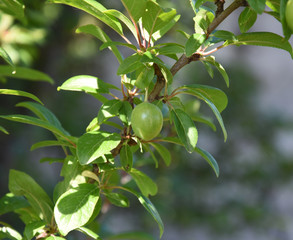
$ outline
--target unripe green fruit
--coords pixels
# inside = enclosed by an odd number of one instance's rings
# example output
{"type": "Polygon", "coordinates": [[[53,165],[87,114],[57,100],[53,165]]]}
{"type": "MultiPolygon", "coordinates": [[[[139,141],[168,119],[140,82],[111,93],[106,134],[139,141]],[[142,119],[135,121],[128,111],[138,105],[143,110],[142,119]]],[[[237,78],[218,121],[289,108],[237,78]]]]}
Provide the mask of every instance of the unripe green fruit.
{"type": "Polygon", "coordinates": [[[293,31],[293,0],[289,0],[287,3],[286,9],[285,13],[286,19],[287,24],[292,31],[293,31]]]}
{"type": "Polygon", "coordinates": [[[162,128],[163,124],[163,116],[161,111],[156,105],[146,102],[144,102],[136,106],[132,112],[131,119],[132,128],[135,134],[142,139],[146,141],[148,141],[156,137],[160,132],[162,128]]]}

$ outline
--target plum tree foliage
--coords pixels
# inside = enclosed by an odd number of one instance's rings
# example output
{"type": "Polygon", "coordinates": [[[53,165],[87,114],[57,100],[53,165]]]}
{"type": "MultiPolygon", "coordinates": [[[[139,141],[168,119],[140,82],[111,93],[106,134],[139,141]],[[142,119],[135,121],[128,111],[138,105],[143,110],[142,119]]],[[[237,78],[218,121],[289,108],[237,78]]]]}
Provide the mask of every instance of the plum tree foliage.
{"type": "MultiPolygon", "coordinates": [[[[0,89],[0,94],[26,97],[32,101],[21,102],[16,105],[28,109],[36,116],[15,114],[11,115],[0,115],[2,119],[38,126],[51,132],[56,140],[44,140],[33,145],[32,149],[54,146],[61,146],[65,155],[60,175],[64,178],[55,186],[53,198],[49,196],[33,178],[25,173],[17,170],[10,170],[9,179],[9,192],[0,199],[0,214],[16,212],[25,224],[24,233],[19,233],[11,226],[1,222],[0,238],[21,239],[43,238],[48,239],[65,239],[70,231],[80,231],[94,239],[103,239],[91,227],[91,222],[96,220],[105,201],[121,207],[129,207],[128,195],[132,193],[158,224],[160,238],[164,231],[163,221],[149,198],[158,192],[156,183],[140,169],[134,157],[138,153],[148,153],[153,157],[155,166],[159,167],[155,151],[167,166],[171,164],[171,156],[164,143],[169,143],[181,146],[190,153],[196,152],[210,165],[217,176],[220,174],[218,164],[212,155],[197,145],[198,139],[197,123],[201,122],[214,129],[219,126],[226,141],[227,133],[221,113],[227,106],[227,96],[222,90],[208,85],[195,84],[181,85],[175,74],[189,64],[202,63],[212,78],[216,69],[221,74],[227,86],[229,86],[229,77],[223,66],[214,58],[213,53],[232,45],[254,45],[278,48],[286,51],[293,57],[292,47],[288,41],[292,33],[292,0],[234,0],[228,3],[223,0],[189,0],[189,6],[194,15],[194,32],[177,31],[185,39],[181,42],[164,41],[166,35],[170,29],[175,29],[181,17],[174,8],[166,8],[157,0],[119,0],[125,11],[114,9],[108,9],[97,0],[47,0],[44,4],[61,4],[70,6],[93,16],[120,36],[121,41],[113,41],[106,33],[101,25],[88,24],[77,28],[75,33],[88,34],[102,42],[100,50],[109,49],[120,63],[116,73],[122,81],[115,86],[95,76],[84,75],[72,76],[57,88],[63,91],[81,91],[92,96],[102,103],[97,115],[89,124],[82,136],[73,136],[65,129],[57,118],[38,97],[28,92],[11,89],[0,89]],[[283,36],[270,32],[253,32],[249,31],[261,14],[270,14],[279,22],[283,32],[283,36]],[[181,96],[187,94],[207,104],[218,123],[214,122],[199,112],[186,112],[186,104],[181,96]],[[221,24],[233,12],[238,8],[242,9],[239,18],[239,27],[241,34],[237,35],[232,32],[220,29],[221,24]],[[103,124],[111,125],[114,131],[109,132],[100,130],[103,124]],[[125,57],[119,49],[123,47],[128,48],[132,53],[125,57]],[[121,180],[127,174],[131,180],[127,182],[121,180]],[[120,91],[122,98],[116,97],[115,92],[120,91]],[[121,123],[113,122],[113,118],[118,118],[121,123]],[[163,60],[170,57],[168,64],[163,60]],[[141,115],[148,112],[146,119],[141,115]],[[168,131],[163,130],[168,127],[168,131]]],[[[7,64],[0,66],[0,76],[4,78],[20,78],[54,83],[52,79],[44,73],[31,69],[17,66],[11,59],[4,47],[0,47],[0,55],[7,64]]],[[[1,14],[10,15],[23,24],[27,22],[25,8],[26,3],[20,0],[5,0],[0,3],[1,14]]],[[[123,234],[123,238],[144,239],[146,235],[140,232],[123,234]]],[[[6,129],[0,125],[1,132],[8,134],[6,129]]]]}

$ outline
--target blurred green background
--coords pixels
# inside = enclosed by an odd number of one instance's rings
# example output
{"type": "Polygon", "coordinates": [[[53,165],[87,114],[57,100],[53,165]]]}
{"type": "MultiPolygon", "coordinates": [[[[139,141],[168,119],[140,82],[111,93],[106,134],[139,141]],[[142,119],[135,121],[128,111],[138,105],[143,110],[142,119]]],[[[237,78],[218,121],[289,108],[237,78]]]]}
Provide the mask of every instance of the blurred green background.
{"type": "MultiPolygon", "coordinates": [[[[161,164],[157,170],[151,165],[144,169],[158,183],[159,194],[151,199],[158,209],[165,224],[165,231],[162,240],[182,239],[187,240],[235,239],[280,240],[293,239],[293,156],[293,61],[285,51],[261,47],[247,47],[243,46],[220,50],[216,55],[217,59],[226,69],[231,81],[230,88],[226,88],[223,79],[217,73],[212,80],[199,62],[193,63],[178,73],[174,81],[208,84],[222,89],[228,94],[229,105],[222,115],[228,132],[228,141],[224,143],[220,128],[215,132],[206,126],[198,123],[199,137],[199,146],[211,152],[217,160],[220,167],[220,177],[216,178],[211,168],[199,155],[186,153],[184,149],[166,145],[172,152],[172,163],[169,168],[161,164]]],[[[0,78],[0,88],[12,88],[30,92],[38,96],[49,109],[53,111],[68,131],[75,136],[81,136],[88,124],[97,114],[100,103],[90,96],[74,92],[60,92],[56,90],[65,80],[75,75],[93,75],[119,86],[120,79],[116,74],[118,64],[112,53],[106,50],[99,51],[100,42],[90,36],[75,33],[76,27],[91,23],[102,24],[90,16],[78,10],[66,6],[44,5],[42,1],[25,1],[27,6],[26,13],[29,23],[24,23],[0,11],[0,43],[18,66],[26,66],[45,72],[55,80],[54,84],[0,78]]],[[[9,130],[10,135],[0,134],[0,197],[8,192],[8,179],[9,169],[16,169],[29,173],[51,196],[55,185],[59,181],[60,164],[38,163],[44,157],[64,157],[62,151],[55,147],[30,151],[31,145],[41,140],[53,139],[49,132],[35,127],[1,120],[0,124],[9,130]]],[[[157,235],[158,231],[156,224],[134,198],[129,209],[121,209],[111,206],[100,218],[102,233],[135,230],[146,230],[157,235]]],[[[170,7],[175,6],[181,16],[180,24],[165,37],[166,41],[183,41],[175,29],[181,29],[191,33],[193,28],[192,13],[187,0],[181,1],[161,1],[163,6],[170,7]]],[[[26,110],[13,106],[23,99],[0,95],[0,114],[31,114],[26,110]]],[[[260,16],[252,31],[269,31],[282,34],[281,25],[270,16],[260,16]]],[[[237,22],[239,11],[228,18],[219,28],[239,33],[237,22]]],[[[22,232],[23,224],[12,214],[0,216],[0,221],[6,221],[22,232]]],[[[111,0],[99,1],[107,7],[122,9],[119,1],[111,0]]],[[[211,111],[201,104],[201,110],[211,116],[211,111]]],[[[107,27],[102,28],[112,37],[117,38],[107,27]]],[[[81,236],[72,234],[71,239],[86,239],[81,236]]]]}

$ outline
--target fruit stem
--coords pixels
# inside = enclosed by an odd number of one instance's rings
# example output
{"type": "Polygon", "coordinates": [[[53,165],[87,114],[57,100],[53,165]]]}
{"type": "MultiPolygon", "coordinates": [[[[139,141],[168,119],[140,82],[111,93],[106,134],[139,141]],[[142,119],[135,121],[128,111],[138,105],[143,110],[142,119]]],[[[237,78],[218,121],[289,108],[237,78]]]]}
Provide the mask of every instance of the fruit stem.
{"type": "Polygon", "coordinates": [[[144,102],[148,102],[148,88],[145,88],[145,95],[144,102]]]}

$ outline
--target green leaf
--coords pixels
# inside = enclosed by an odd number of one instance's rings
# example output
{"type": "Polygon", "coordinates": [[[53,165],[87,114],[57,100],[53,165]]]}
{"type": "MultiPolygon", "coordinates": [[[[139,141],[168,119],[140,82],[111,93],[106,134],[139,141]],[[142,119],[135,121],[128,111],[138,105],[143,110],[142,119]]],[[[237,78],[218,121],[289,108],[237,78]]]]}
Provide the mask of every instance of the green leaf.
{"type": "Polygon", "coordinates": [[[266,1],[267,0],[247,0],[247,1],[251,8],[255,10],[258,14],[262,14],[265,9],[266,1]]]}
{"type": "Polygon", "coordinates": [[[118,115],[119,111],[122,106],[122,101],[121,101],[117,99],[113,99],[109,100],[102,105],[98,113],[98,123],[99,125],[103,123],[103,122],[109,118],[113,117],[118,115]]]}
{"type": "Polygon", "coordinates": [[[114,205],[120,207],[129,207],[129,202],[128,198],[121,194],[115,193],[104,193],[104,194],[109,201],[114,205]]]}
{"type": "Polygon", "coordinates": [[[0,239],[4,239],[17,240],[21,240],[23,239],[21,235],[15,230],[7,226],[2,226],[4,227],[0,227],[0,239]]]}
{"type": "Polygon", "coordinates": [[[106,154],[110,154],[113,149],[120,143],[121,139],[120,135],[116,133],[98,132],[88,132],[80,137],[78,140],[77,145],[77,154],[80,164],[85,165],[86,165],[92,162],[96,159],[105,155],[106,154]]]}
{"type": "Polygon", "coordinates": [[[216,67],[217,69],[220,73],[225,81],[227,87],[229,87],[229,77],[226,72],[224,68],[221,64],[216,61],[214,56],[208,56],[210,57],[206,57],[201,60],[209,63],[216,67]]]}
{"type": "Polygon", "coordinates": [[[252,32],[250,33],[244,33],[240,35],[237,36],[237,41],[233,42],[229,42],[226,44],[231,45],[238,45],[236,46],[243,45],[252,45],[261,46],[272,47],[282,49],[289,52],[292,58],[293,58],[293,53],[291,44],[285,39],[282,37],[274,33],[268,32],[252,32]]]}
{"type": "Polygon", "coordinates": [[[40,119],[29,116],[23,115],[0,115],[0,118],[6,119],[12,121],[24,123],[37,126],[44,128],[61,137],[67,140],[68,140],[68,137],[59,129],[50,123],[46,122],[48,121],[40,120],[40,119]]]}
{"type": "Polygon", "coordinates": [[[94,0],[48,0],[49,2],[56,3],[64,4],[77,8],[94,16],[117,32],[118,34],[123,35],[123,32],[122,27],[120,23],[116,18],[112,17],[110,17],[103,12],[107,10],[102,4],[94,0]]]}
{"type": "Polygon", "coordinates": [[[214,32],[210,35],[212,36],[220,39],[224,41],[229,40],[236,40],[236,35],[235,37],[234,33],[228,31],[222,30],[218,30],[214,32]]]}
{"type": "Polygon", "coordinates": [[[280,0],[266,0],[266,5],[270,8],[275,12],[278,13],[280,13],[280,0]]]}
{"type": "Polygon", "coordinates": [[[161,30],[159,30],[154,33],[153,32],[152,39],[156,41],[163,37],[178,21],[180,19],[180,15],[176,15],[172,20],[167,23],[164,24],[160,29],[161,30]]]}
{"type": "Polygon", "coordinates": [[[20,96],[30,98],[40,103],[41,104],[43,104],[39,98],[34,95],[30,93],[19,90],[9,89],[0,89],[0,94],[9,95],[20,96]]]}
{"type": "Polygon", "coordinates": [[[132,168],[130,172],[129,173],[132,177],[136,183],[140,190],[144,196],[153,195],[151,196],[156,195],[157,191],[157,186],[155,182],[152,179],[142,172],[136,169],[132,168]]]}
{"type": "Polygon", "coordinates": [[[167,167],[168,166],[169,166],[171,162],[171,156],[170,152],[167,148],[160,144],[152,142],[149,142],[149,144],[153,146],[162,158],[164,161],[167,167]]]}
{"type": "MultiPolygon", "coordinates": [[[[215,115],[222,129],[223,135],[224,135],[224,139],[226,142],[227,136],[227,132],[225,128],[223,120],[220,113],[218,109],[211,98],[203,91],[199,91],[194,88],[195,89],[191,89],[185,90],[184,94],[185,93],[190,94],[195,96],[205,101],[211,109],[215,115]]],[[[182,139],[181,140],[182,142],[182,139]]]]}
{"type": "Polygon", "coordinates": [[[71,231],[86,224],[89,220],[94,212],[97,202],[98,204],[100,190],[96,185],[92,184],[84,183],[73,189],[68,190],[68,191],[61,195],[56,204],[54,210],[54,214],[57,225],[59,230],[61,234],[65,236],[71,231]]]}
{"type": "Polygon", "coordinates": [[[123,145],[123,146],[120,151],[120,161],[123,168],[127,171],[131,171],[133,163],[133,157],[131,149],[129,145],[127,144],[123,145]]]}
{"type": "Polygon", "coordinates": [[[130,124],[130,121],[132,112],[132,108],[129,102],[130,101],[123,101],[122,104],[121,108],[119,110],[119,117],[122,122],[127,126],[131,125],[130,124]]]}
{"type": "Polygon", "coordinates": [[[197,95],[197,92],[199,92],[211,101],[215,105],[219,112],[221,112],[227,107],[228,101],[227,95],[221,90],[217,88],[206,85],[196,84],[191,84],[189,85],[184,85],[178,88],[179,89],[183,89],[187,92],[186,93],[194,95],[198,97],[203,100],[200,95],[197,95]]]}
{"type": "Polygon", "coordinates": [[[286,40],[290,40],[289,39],[291,36],[293,32],[291,28],[289,27],[287,22],[286,19],[286,9],[288,0],[280,0],[280,19],[282,24],[283,32],[284,35],[286,40]]]}
{"type": "Polygon", "coordinates": [[[123,61],[118,68],[117,73],[117,75],[120,75],[129,73],[134,71],[143,65],[140,61],[142,57],[143,56],[136,53],[124,59],[123,61]]]}
{"type": "Polygon", "coordinates": [[[198,140],[198,133],[193,121],[192,120],[189,115],[186,114],[183,110],[179,109],[173,109],[171,112],[171,118],[175,125],[175,128],[179,138],[185,147],[188,152],[193,152],[198,140]]]}
{"type": "Polygon", "coordinates": [[[147,1],[145,0],[135,1],[137,0],[121,0],[125,8],[130,16],[134,21],[134,22],[138,22],[138,21],[142,16],[145,10],[146,4],[147,1]]]}
{"type": "Polygon", "coordinates": [[[178,20],[176,16],[176,10],[174,9],[169,10],[171,11],[165,12],[164,12],[160,5],[155,2],[151,1],[148,1],[146,5],[145,11],[142,17],[142,22],[143,26],[147,31],[150,35],[152,35],[157,32],[160,31],[160,38],[164,33],[164,32],[174,25],[174,23],[178,20]],[[167,26],[168,29],[162,29],[167,26]],[[169,26],[167,25],[172,24],[169,26]]]}
{"type": "Polygon", "coordinates": [[[164,225],[159,214],[157,210],[150,200],[147,197],[132,189],[127,188],[123,188],[126,190],[130,192],[135,195],[138,199],[139,201],[143,206],[151,215],[154,218],[158,225],[160,230],[160,238],[162,237],[164,230],[164,225]]]}
{"type": "Polygon", "coordinates": [[[245,33],[246,32],[253,26],[256,21],[257,17],[257,13],[252,9],[248,7],[246,7],[241,13],[239,16],[238,21],[239,26],[241,33],[245,33]]]}
{"type": "Polygon", "coordinates": [[[114,46],[124,46],[129,48],[135,51],[137,51],[137,47],[135,45],[131,44],[125,43],[114,41],[109,41],[107,42],[106,42],[100,46],[100,50],[105,50],[103,49],[108,48],[114,46]]]}
{"type": "Polygon", "coordinates": [[[215,17],[213,12],[211,12],[211,10],[205,7],[199,7],[195,17],[193,18],[194,24],[195,33],[201,34],[205,34],[206,33],[209,26],[215,17]]]}
{"type": "Polygon", "coordinates": [[[139,73],[136,79],[135,84],[138,88],[143,89],[147,88],[153,79],[154,77],[154,68],[152,67],[144,66],[143,70],[139,73]]]}
{"type": "Polygon", "coordinates": [[[102,240],[95,232],[88,228],[84,227],[80,227],[75,230],[77,230],[85,234],[93,239],[98,240],[102,240]]]}
{"type": "Polygon", "coordinates": [[[8,64],[14,68],[15,68],[14,64],[11,59],[7,52],[1,47],[0,48],[0,55],[8,64]]]}
{"type": "Polygon", "coordinates": [[[191,115],[192,120],[196,122],[200,122],[205,124],[209,126],[213,131],[216,131],[216,127],[215,124],[214,124],[212,119],[202,115],[198,113],[197,114],[191,115]]]}
{"type": "MultiPolygon", "coordinates": [[[[76,33],[83,33],[90,34],[94,36],[104,43],[109,42],[111,42],[111,40],[105,32],[99,27],[95,25],[91,24],[83,26],[82,26],[77,29],[76,28],[76,33]]],[[[121,54],[116,46],[112,46],[108,48],[113,52],[113,53],[116,57],[119,63],[121,63],[123,59],[122,55],[121,54]]]]}
{"type": "Polygon", "coordinates": [[[30,222],[39,221],[40,219],[40,218],[35,211],[30,205],[29,207],[28,207],[17,209],[14,211],[18,216],[21,221],[25,224],[29,224],[30,222]]]}
{"type": "Polygon", "coordinates": [[[0,198],[0,215],[2,215],[9,212],[12,212],[18,209],[28,207],[29,205],[27,201],[24,197],[20,196],[16,196],[12,193],[7,193],[7,194],[0,198]]]}
{"type": "Polygon", "coordinates": [[[25,10],[25,7],[24,3],[20,0],[2,0],[1,2],[0,9],[4,12],[16,18],[22,22],[24,25],[25,23],[26,25],[27,21],[24,10],[25,10]]]}
{"type": "Polygon", "coordinates": [[[61,146],[72,147],[72,145],[71,145],[67,142],[56,141],[52,140],[49,140],[45,141],[41,141],[36,143],[32,145],[30,150],[33,151],[40,148],[45,147],[57,146],[61,146]]]}
{"type": "Polygon", "coordinates": [[[24,107],[30,110],[38,117],[42,120],[46,121],[54,126],[58,129],[65,135],[70,135],[62,126],[59,120],[58,119],[50,110],[43,106],[33,102],[22,102],[15,105],[18,107],[24,107]]]}
{"type": "Polygon", "coordinates": [[[53,212],[53,204],[51,200],[47,194],[30,176],[25,173],[15,170],[10,170],[9,177],[9,190],[16,196],[25,196],[28,201],[38,215],[43,220],[48,224],[51,224],[53,212]]]}
{"type": "Polygon", "coordinates": [[[44,73],[33,69],[21,67],[14,67],[7,65],[0,65],[0,76],[15,78],[28,80],[35,81],[43,81],[48,82],[52,84],[54,83],[53,79],[46,74],[44,73]]]}
{"type": "Polygon", "coordinates": [[[78,75],[80,76],[75,76],[67,80],[59,87],[58,86],[58,90],[77,91],[83,91],[87,93],[109,93],[109,89],[114,89],[118,90],[120,89],[111,84],[107,83],[96,77],[87,75],[78,75]]]}
{"type": "Polygon", "coordinates": [[[81,175],[83,171],[87,169],[85,166],[81,166],[78,161],[75,157],[69,155],[65,158],[60,175],[64,177],[64,180],[58,183],[55,187],[53,197],[55,203],[59,197],[64,193],[70,189],[73,188],[77,187],[79,184],[87,182],[85,177],[81,175]]]}
{"type": "Polygon", "coordinates": [[[6,134],[10,134],[9,133],[4,127],[0,126],[0,131],[1,131],[6,134]]]}
{"type": "Polygon", "coordinates": [[[217,177],[219,177],[219,168],[217,162],[211,154],[205,150],[198,147],[197,148],[196,146],[195,151],[198,153],[205,159],[212,168],[214,171],[217,177]]]}
{"type": "MultiPolygon", "coordinates": [[[[120,21],[126,25],[133,35],[137,41],[138,43],[138,39],[135,27],[133,23],[123,14],[119,11],[115,9],[111,9],[103,12],[109,16],[113,16],[120,20],[120,21]]],[[[139,3],[141,3],[140,1],[139,3]]]]}
{"type": "MultiPolygon", "coordinates": [[[[175,43],[166,43],[161,45],[163,46],[159,48],[159,53],[160,55],[164,55],[168,56],[172,54],[184,53],[185,49],[185,47],[179,44],[175,43]]],[[[155,46],[158,47],[158,46],[159,45],[155,46]]]]}
{"type": "Polygon", "coordinates": [[[186,56],[189,57],[198,50],[199,47],[204,43],[205,39],[205,35],[200,34],[196,33],[192,35],[191,35],[189,39],[187,41],[185,47],[186,56]]]}
{"type": "Polygon", "coordinates": [[[25,226],[24,235],[25,236],[27,240],[30,240],[38,234],[42,233],[40,232],[45,232],[44,227],[45,229],[46,223],[43,221],[35,221],[37,222],[32,222],[28,224],[25,226]]]}
{"type": "Polygon", "coordinates": [[[152,236],[144,232],[140,232],[134,231],[136,232],[127,232],[121,233],[108,237],[107,236],[107,240],[119,240],[123,239],[132,240],[154,240],[156,239],[152,236]]]}

